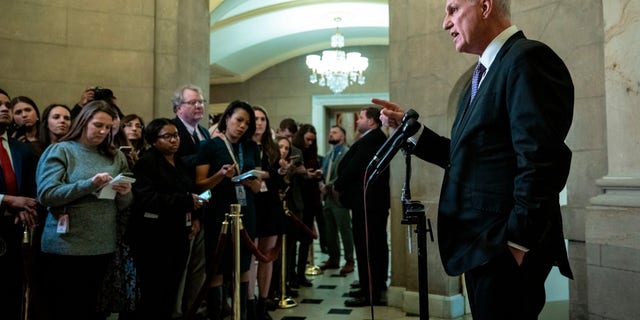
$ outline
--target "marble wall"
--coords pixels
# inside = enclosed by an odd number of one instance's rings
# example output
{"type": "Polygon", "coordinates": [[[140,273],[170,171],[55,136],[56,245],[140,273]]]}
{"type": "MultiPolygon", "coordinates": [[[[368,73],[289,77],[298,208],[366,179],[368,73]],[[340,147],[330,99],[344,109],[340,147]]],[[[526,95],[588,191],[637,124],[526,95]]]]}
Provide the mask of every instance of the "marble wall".
{"type": "Polygon", "coordinates": [[[58,0],[50,1],[32,0],[16,1],[2,0],[0,6],[5,22],[0,30],[0,71],[0,86],[13,96],[24,95],[33,98],[42,110],[50,103],[63,103],[73,107],[86,87],[96,85],[111,88],[118,98],[118,103],[125,113],[137,113],[148,120],[160,116],[173,116],[170,99],[173,92],[181,83],[192,82],[199,85],[208,93],[209,21],[208,1],[136,0],[93,1],[89,0],[58,0]]]}

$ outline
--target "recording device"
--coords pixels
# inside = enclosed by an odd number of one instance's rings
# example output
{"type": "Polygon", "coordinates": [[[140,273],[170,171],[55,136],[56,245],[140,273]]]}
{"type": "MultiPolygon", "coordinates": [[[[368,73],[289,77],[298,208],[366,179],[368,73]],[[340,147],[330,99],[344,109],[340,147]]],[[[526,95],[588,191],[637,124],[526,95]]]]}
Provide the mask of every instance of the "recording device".
{"type": "Polygon", "coordinates": [[[261,180],[266,174],[266,172],[264,171],[254,169],[239,175],[232,178],[231,177],[231,181],[236,183],[246,179],[252,180],[260,178],[261,180]]]}
{"type": "Polygon", "coordinates": [[[133,149],[133,147],[131,146],[121,146],[120,145],[119,150],[125,152],[123,153],[128,153],[132,151],[133,149]]]}
{"type": "Polygon", "coordinates": [[[396,130],[392,136],[388,138],[369,164],[367,168],[368,175],[367,180],[367,184],[375,180],[384,169],[386,169],[393,157],[405,143],[407,139],[415,134],[419,130],[420,126],[419,122],[416,120],[418,116],[413,110],[409,110],[414,112],[415,114],[407,117],[408,112],[404,115],[402,125],[396,130]]]}
{"type": "Polygon", "coordinates": [[[212,195],[210,190],[209,189],[207,190],[197,196],[202,199],[208,200],[210,199],[212,195]]]}
{"type": "Polygon", "coordinates": [[[94,100],[101,100],[109,102],[111,102],[114,97],[113,91],[107,88],[102,87],[98,86],[93,87],[94,95],[94,100]]]}

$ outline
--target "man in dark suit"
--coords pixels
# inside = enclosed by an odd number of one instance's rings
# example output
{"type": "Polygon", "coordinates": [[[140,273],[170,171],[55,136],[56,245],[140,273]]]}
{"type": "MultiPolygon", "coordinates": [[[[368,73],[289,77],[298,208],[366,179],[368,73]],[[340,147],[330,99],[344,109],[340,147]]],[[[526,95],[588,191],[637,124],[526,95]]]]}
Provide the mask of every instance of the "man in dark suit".
{"type": "MultiPolygon", "coordinates": [[[[195,162],[201,141],[210,139],[210,135],[207,129],[200,125],[199,121],[204,117],[204,113],[206,101],[203,97],[201,89],[195,85],[189,84],[183,86],[176,90],[172,99],[173,110],[176,115],[173,121],[177,128],[180,139],[180,145],[176,155],[183,159],[188,168],[191,179],[195,181],[195,162]]],[[[195,214],[192,218],[192,230],[189,256],[187,266],[180,287],[176,309],[175,317],[181,317],[195,301],[197,294],[205,279],[204,236],[204,232],[201,228],[200,216],[195,214]]]]}
{"type": "Polygon", "coordinates": [[[36,201],[33,197],[35,193],[35,158],[31,148],[26,144],[8,137],[6,130],[13,120],[12,107],[8,93],[0,88],[0,213],[0,318],[11,320],[21,319],[22,292],[25,276],[21,250],[24,228],[32,229],[37,223],[36,201]]]}
{"type": "MultiPolygon", "coordinates": [[[[563,61],[545,44],[525,38],[524,34],[511,24],[509,0],[447,0],[446,11],[443,27],[453,36],[457,51],[481,56],[470,86],[460,97],[458,111],[449,139],[442,137],[425,127],[417,135],[416,155],[445,169],[438,214],[438,235],[441,258],[446,271],[450,276],[465,273],[473,319],[536,319],[545,304],[544,283],[553,265],[557,265],[563,275],[572,278],[565,247],[558,195],[566,183],[572,154],[564,142],[572,122],[574,93],[571,77],[563,61]]],[[[382,120],[396,127],[402,116],[402,108],[391,102],[376,99],[372,101],[384,107],[382,120]]]]}
{"type": "Polygon", "coordinates": [[[345,306],[352,307],[385,304],[382,293],[386,288],[386,282],[388,275],[389,253],[387,238],[387,222],[389,214],[390,202],[389,172],[386,168],[375,181],[367,186],[366,203],[364,199],[364,181],[366,167],[377,151],[387,139],[386,135],[381,131],[380,108],[376,107],[366,107],[361,110],[356,123],[361,136],[351,147],[344,156],[338,168],[338,177],[334,184],[334,189],[339,195],[340,202],[352,211],[352,224],[357,263],[358,275],[361,289],[353,299],[345,301],[345,306]],[[369,278],[369,266],[372,274],[369,278]]]}

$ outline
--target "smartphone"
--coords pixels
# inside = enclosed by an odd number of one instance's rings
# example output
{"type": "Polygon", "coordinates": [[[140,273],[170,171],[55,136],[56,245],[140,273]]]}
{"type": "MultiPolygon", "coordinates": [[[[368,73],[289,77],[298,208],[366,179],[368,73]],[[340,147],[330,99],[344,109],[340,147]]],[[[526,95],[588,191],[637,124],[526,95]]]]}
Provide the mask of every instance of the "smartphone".
{"type": "Polygon", "coordinates": [[[198,197],[203,198],[201,199],[209,200],[211,197],[211,192],[209,189],[204,192],[198,195],[198,197]]]}

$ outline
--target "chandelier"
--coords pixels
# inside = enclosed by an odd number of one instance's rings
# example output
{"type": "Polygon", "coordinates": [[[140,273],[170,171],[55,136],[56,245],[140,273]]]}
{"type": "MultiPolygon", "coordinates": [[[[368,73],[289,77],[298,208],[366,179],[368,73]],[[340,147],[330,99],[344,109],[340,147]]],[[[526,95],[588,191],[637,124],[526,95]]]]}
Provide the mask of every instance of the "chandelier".
{"type": "MultiPolygon", "coordinates": [[[[344,46],[344,37],[339,30],[339,26],[336,26],[336,31],[331,38],[331,50],[323,50],[322,56],[313,54],[306,57],[306,64],[311,71],[309,81],[313,84],[317,83],[322,87],[327,86],[330,90],[336,94],[340,93],[346,89],[349,85],[356,83],[360,85],[365,84],[365,79],[364,72],[368,66],[368,58],[364,57],[358,52],[353,52],[345,53],[345,51],[341,50],[344,46]]],[[[338,25],[342,18],[338,17],[334,19],[338,25]]]]}

